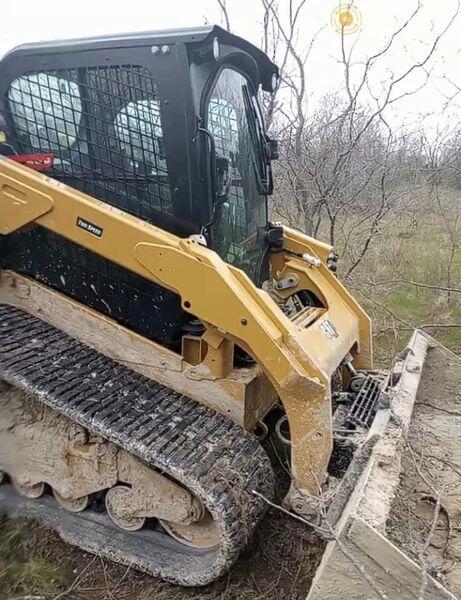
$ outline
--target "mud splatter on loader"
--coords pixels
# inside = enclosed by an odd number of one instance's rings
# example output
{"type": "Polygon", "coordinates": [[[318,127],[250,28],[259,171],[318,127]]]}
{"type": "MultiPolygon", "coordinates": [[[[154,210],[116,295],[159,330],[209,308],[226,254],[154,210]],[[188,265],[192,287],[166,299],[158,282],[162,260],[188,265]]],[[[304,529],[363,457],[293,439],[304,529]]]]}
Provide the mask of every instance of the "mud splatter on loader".
{"type": "MultiPolygon", "coordinates": [[[[218,27],[199,28],[25,45],[7,54],[0,64],[0,334],[0,443],[1,503],[11,514],[30,514],[51,524],[67,542],[181,585],[203,585],[221,576],[238,557],[273,495],[274,473],[260,441],[272,427],[291,451],[291,483],[283,503],[297,514],[310,515],[324,505],[325,490],[334,482],[326,517],[334,531],[354,497],[393,408],[395,391],[410,374],[406,358],[390,374],[373,370],[370,319],[334,274],[333,248],[268,219],[267,200],[273,189],[271,162],[277,158],[277,144],[265,131],[258,95],[276,89],[279,69],[258,48],[218,27]]],[[[415,337],[407,355],[419,355],[415,337]]]]}

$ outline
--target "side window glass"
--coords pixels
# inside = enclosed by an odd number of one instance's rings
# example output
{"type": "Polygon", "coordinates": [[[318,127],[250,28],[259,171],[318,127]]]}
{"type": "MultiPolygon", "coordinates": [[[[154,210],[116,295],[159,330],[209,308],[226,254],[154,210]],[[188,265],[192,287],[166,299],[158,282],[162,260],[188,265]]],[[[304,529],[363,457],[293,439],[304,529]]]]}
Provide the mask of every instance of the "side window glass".
{"type": "MultiPolygon", "coordinates": [[[[228,243],[226,258],[231,262],[236,262],[239,252],[238,242],[246,237],[246,221],[245,200],[242,189],[242,177],[239,162],[239,128],[236,110],[233,104],[224,98],[212,97],[209,102],[208,113],[208,127],[214,138],[216,153],[228,159],[231,167],[232,184],[228,196],[228,202],[222,208],[223,218],[233,229],[232,239],[228,243]]],[[[219,232],[217,237],[221,237],[223,232],[219,232]]]]}
{"type": "Polygon", "coordinates": [[[153,207],[160,211],[172,213],[172,206],[168,183],[168,174],[164,149],[159,101],[154,100],[144,100],[137,102],[129,102],[115,117],[114,127],[122,152],[130,160],[130,167],[140,175],[152,177],[152,182],[148,185],[151,193],[153,207]]]}
{"type": "Polygon", "coordinates": [[[74,144],[78,136],[78,132],[82,115],[82,107],[78,84],[46,73],[38,73],[19,77],[12,82],[8,94],[11,113],[17,130],[18,135],[24,144],[33,150],[46,151],[57,151],[63,147],[68,148],[74,144]]]}
{"type": "Polygon", "coordinates": [[[47,173],[88,194],[115,206],[144,220],[155,223],[159,218],[158,212],[174,215],[161,122],[161,108],[158,99],[158,87],[149,70],[139,65],[84,66],[75,68],[23,74],[14,80],[10,86],[7,97],[11,117],[15,127],[17,152],[23,154],[38,152],[51,152],[55,156],[54,167],[47,173]]]}
{"type": "Polygon", "coordinates": [[[133,163],[145,163],[147,167],[157,174],[161,172],[167,173],[163,152],[163,144],[159,105],[158,101],[141,101],[136,103],[131,102],[120,111],[115,120],[115,130],[123,151],[129,156],[133,163]]]}

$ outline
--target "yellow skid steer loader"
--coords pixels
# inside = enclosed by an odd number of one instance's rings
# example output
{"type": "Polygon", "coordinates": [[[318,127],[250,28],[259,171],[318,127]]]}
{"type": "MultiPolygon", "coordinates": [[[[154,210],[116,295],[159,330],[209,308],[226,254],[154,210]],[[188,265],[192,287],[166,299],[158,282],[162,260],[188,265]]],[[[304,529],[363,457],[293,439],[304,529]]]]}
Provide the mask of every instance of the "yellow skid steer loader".
{"type": "Polygon", "coordinates": [[[299,515],[310,514],[331,475],[340,480],[329,510],[340,517],[374,449],[376,418],[389,413],[393,386],[406,369],[386,375],[373,371],[370,319],[334,274],[332,247],[268,219],[267,198],[273,188],[271,162],[277,158],[277,143],[266,135],[257,93],[277,88],[279,69],[258,48],[218,27],[199,28],[25,45],[11,51],[0,63],[0,441],[0,503],[7,512],[25,511],[55,527],[68,542],[178,584],[203,585],[222,575],[237,558],[273,495],[274,473],[260,440],[273,427],[290,450],[291,482],[284,504],[299,515]]]}

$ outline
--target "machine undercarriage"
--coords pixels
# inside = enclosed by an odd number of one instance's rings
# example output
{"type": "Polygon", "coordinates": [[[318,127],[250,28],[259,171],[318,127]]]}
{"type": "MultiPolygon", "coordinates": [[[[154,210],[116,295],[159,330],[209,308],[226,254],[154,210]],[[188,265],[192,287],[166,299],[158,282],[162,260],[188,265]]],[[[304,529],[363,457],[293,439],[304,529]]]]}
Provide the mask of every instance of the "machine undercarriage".
{"type": "MultiPolygon", "coordinates": [[[[234,561],[264,509],[264,502],[252,493],[254,488],[267,497],[272,496],[273,476],[269,461],[256,439],[225,418],[120,366],[41,321],[7,305],[0,305],[0,329],[2,336],[0,371],[2,380],[15,387],[2,387],[0,445],[0,471],[6,472],[17,491],[28,498],[39,498],[45,491],[45,484],[52,489],[58,503],[70,512],[91,511],[102,504],[109,519],[124,531],[155,531],[155,540],[170,547],[168,564],[153,551],[148,562],[142,549],[123,559],[150,573],[184,585],[200,585],[215,579],[234,561]],[[195,569],[180,568],[181,554],[194,557],[195,569]]],[[[102,544],[97,552],[105,553],[102,544]]],[[[82,528],[89,524],[84,518],[82,528]]]]}

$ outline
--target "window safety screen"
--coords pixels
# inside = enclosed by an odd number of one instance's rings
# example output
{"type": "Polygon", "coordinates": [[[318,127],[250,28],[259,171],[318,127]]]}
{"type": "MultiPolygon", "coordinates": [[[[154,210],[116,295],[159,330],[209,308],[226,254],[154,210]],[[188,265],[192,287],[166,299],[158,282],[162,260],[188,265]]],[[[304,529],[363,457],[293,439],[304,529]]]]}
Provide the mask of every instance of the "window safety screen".
{"type": "Polygon", "coordinates": [[[8,102],[18,141],[17,153],[51,152],[54,156],[54,165],[48,174],[145,220],[153,221],[153,210],[173,214],[164,148],[157,86],[147,70],[138,66],[126,65],[70,69],[25,74],[13,81],[8,92],[8,102]]]}

